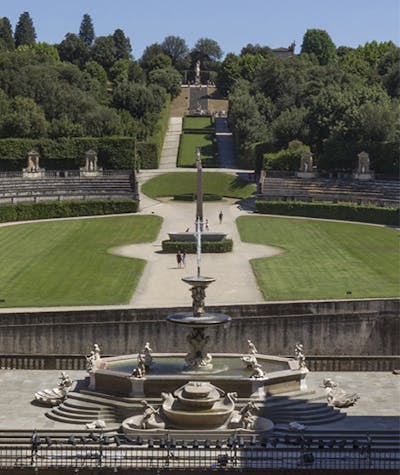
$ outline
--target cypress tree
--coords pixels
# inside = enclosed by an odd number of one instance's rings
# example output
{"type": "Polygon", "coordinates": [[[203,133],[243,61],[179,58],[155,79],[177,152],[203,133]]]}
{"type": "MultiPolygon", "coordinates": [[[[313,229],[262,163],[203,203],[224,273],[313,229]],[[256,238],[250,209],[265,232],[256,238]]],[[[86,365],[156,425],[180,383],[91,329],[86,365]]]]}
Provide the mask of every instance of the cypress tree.
{"type": "Polygon", "coordinates": [[[14,35],[15,43],[16,47],[23,45],[31,45],[35,43],[36,38],[36,34],[33,22],[28,12],[25,12],[20,15],[19,20],[16,26],[14,35]]]}
{"type": "Polygon", "coordinates": [[[114,32],[113,37],[115,45],[116,51],[116,56],[117,60],[122,59],[131,59],[131,53],[132,49],[129,38],[125,36],[124,32],[120,29],[116,29],[114,32]]]}
{"type": "Polygon", "coordinates": [[[2,17],[4,18],[0,18],[0,49],[4,48],[10,50],[10,49],[14,49],[15,45],[12,32],[12,27],[10,22],[8,18],[6,17],[2,17]]]}
{"type": "Polygon", "coordinates": [[[91,46],[93,43],[95,37],[93,24],[91,18],[89,14],[84,14],[80,27],[79,36],[82,39],[86,46],[91,46]]]}

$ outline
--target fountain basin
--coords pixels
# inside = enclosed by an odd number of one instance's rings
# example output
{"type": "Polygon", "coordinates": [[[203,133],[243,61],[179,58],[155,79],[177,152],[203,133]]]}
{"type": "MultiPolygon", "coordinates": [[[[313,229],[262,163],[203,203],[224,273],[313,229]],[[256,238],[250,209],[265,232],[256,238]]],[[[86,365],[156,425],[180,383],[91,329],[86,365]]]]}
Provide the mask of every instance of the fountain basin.
{"type": "Polygon", "coordinates": [[[105,358],[102,358],[96,362],[94,371],[91,375],[91,389],[103,393],[134,397],[159,397],[161,392],[174,392],[181,386],[191,381],[208,381],[225,392],[237,392],[240,398],[250,397],[256,393],[261,398],[268,394],[275,394],[302,389],[307,371],[300,370],[294,359],[257,354],[257,360],[266,374],[265,378],[255,379],[251,378],[251,370],[240,360],[241,354],[213,354],[213,369],[187,370],[184,360],[185,353],[157,353],[153,354],[154,362],[150,369],[143,378],[138,379],[131,376],[133,370],[137,365],[137,354],[105,358]]]}

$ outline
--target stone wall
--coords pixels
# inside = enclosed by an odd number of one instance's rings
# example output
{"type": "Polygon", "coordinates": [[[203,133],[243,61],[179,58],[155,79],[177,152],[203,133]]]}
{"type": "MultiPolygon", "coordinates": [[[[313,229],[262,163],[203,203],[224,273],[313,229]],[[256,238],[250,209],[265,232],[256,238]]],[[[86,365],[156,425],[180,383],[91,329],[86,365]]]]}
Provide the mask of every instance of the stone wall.
{"type": "MultiPolygon", "coordinates": [[[[258,305],[244,305],[208,307],[208,310],[230,314],[233,320],[227,328],[209,329],[211,349],[216,352],[245,352],[247,347],[246,339],[251,339],[260,352],[278,355],[292,354],[294,345],[298,341],[302,341],[308,355],[399,355],[399,340],[400,328],[399,319],[400,299],[368,299],[360,300],[290,302],[267,303],[258,305]]],[[[183,352],[187,350],[186,336],[187,330],[166,322],[165,318],[168,314],[184,310],[181,308],[157,309],[116,309],[69,311],[0,313],[0,354],[87,354],[96,341],[102,348],[103,354],[115,354],[136,353],[149,340],[155,352],[183,352]]]]}

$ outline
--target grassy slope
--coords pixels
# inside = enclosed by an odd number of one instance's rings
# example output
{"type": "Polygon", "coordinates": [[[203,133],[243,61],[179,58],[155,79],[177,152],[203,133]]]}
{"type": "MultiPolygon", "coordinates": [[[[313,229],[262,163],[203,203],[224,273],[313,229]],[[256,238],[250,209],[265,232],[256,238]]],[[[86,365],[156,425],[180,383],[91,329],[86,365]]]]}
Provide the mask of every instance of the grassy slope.
{"type": "Polygon", "coordinates": [[[185,167],[194,167],[196,158],[196,148],[200,146],[201,152],[201,160],[210,159],[214,159],[216,151],[215,145],[213,142],[213,136],[210,134],[194,134],[184,133],[181,137],[181,143],[179,148],[178,161],[178,166],[185,167]]]}
{"type": "Polygon", "coordinates": [[[0,297],[6,300],[0,305],[4,307],[23,306],[43,306],[109,304],[119,304],[128,303],[145,266],[145,261],[112,255],[108,252],[110,248],[125,244],[151,241],[155,239],[161,226],[161,218],[150,216],[127,216],[96,219],[88,219],[27,224],[0,228],[0,297]]]}
{"type": "MultiPolygon", "coordinates": [[[[151,179],[142,186],[142,192],[153,198],[190,193],[196,192],[196,173],[180,172],[160,175],[151,179]]],[[[239,179],[233,175],[223,173],[203,172],[203,187],[204,193],[217,194],[228,197],[237,198],[246,198],[254,192],[255,186],[239,179]]]]}
{"type": "Polygon", "coordinates": [[[266,299],[270,300],[350,298],[383,297],[399,296],[399,233],[394,229],[346,223],[300,220],[281,218],[257,217],[240,217],[237,222],[241,238],[245,241],[260,244],[266,244],[283,248],[286,252],[272,258],[256,259],[251,262],[259,285],[266,299]],[[353,292],[348,296],[347,291],[353,292]]]}

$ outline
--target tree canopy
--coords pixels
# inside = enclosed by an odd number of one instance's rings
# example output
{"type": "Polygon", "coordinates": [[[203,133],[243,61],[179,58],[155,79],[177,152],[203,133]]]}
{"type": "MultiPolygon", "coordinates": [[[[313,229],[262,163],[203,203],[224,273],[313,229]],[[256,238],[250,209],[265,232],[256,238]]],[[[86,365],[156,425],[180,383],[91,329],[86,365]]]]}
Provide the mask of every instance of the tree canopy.
{"type": "Polygon", "coordinates": [[[28,12],[25,12],[20,15],[19,20],[16,26],[15,31],[14,37],[16,46],[25,45],[31,45],[35,43],[36,39],[36,34],[33,22],[28,12]]]}

